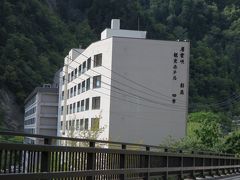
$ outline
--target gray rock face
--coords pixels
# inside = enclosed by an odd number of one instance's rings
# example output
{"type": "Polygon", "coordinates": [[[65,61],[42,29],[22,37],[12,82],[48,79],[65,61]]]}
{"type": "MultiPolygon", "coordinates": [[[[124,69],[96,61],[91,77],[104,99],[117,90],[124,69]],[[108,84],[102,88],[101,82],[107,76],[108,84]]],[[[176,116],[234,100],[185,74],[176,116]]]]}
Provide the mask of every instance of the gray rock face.
{"type": "Polygon", "coordinates": [[[22,108],[16,103],[16,99],[13,93],[12,93],[8,90],[6,88],[2,88],[1,90],[0,88],[0,129],[4,130],[13,131],[23,131],[23,125],[24,121],[23,114],[23,108],[22,108]]]}

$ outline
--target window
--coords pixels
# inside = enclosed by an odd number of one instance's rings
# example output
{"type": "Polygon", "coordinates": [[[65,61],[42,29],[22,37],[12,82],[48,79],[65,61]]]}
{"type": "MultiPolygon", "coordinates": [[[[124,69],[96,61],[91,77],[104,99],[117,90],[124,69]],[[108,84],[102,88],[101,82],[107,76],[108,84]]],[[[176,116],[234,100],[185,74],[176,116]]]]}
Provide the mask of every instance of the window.
{"type": "Polygon", "coordinates": [[[60,127],[61,125],[61,130],[63,130],[63,121],[59,122],[61,123],[60,127]]]}
{"type": "Polygon", "coordinates": [[[68,100],[70,97],[69,88],[67,94],[68,100]]]}
{"type": "Polygon", "coordinates": [[[89,122],[88,118],[85,119],[84,128],[86,130],[88,130],[88,120],[89,122]]]}
{"type": "Polygon", "coordinates": [[[78,74],[78,76],[80,76],[82,72],[81,67],[81,65],[79,65],[78,74]]]}
{"type": "Polygon", "coordinates": [[[88,71],[91,67],[91,58],[88,58],[87,61],[87,69],[88,71]]]}
{"type": "Polygon", "coordinates": [[[89,110],[89,99],[88,97],[85,101],[85,110],[89,110]]]}
{"type": "Polygon", "coordinates": [[[68,122],[66,122],[66,130],[68,130],[68,122]]]}
{"type": "Polygon", "coordinates": [[[35,113],[36,109],[36,107],[31,108],[30,110],[26,111],[24,117],[25,117],[29,116],[35,113]]]}
{"type": "Polygon", "coordinates": [[[86,90],[87,92],[90,88],[90,79],[89,77],[86,81],[86,90]]]}
{"type": "Polygon", "coordinates": [[[76,106],[75,105],[77,104],[73,103],[73,113],[75,113],[76,106]]]}
{"type": "Polygon", "coordinates": [[[91,121],[91,129],[92,131],[100,129],[99,128],[99,118],[92,118],[91,121]]]}
{"type": "Polygon", "coordinates": [[[84,120],[82,119],[80,119],[80,130],[83,130],[84,129],[83,124],[84,124],[84,120]]]}
{"type": "Polygon", "coordinates": [[[68,75],[68,84],[71,80],[70,79],[70,72],[68,75]]]}
{"type": "Polygon", "coordinates": [[[85,81],[83,81],[82,84],[82,92],[85,92],[85,81]]]}
{"type": "Polygon", "coordinates": [[[72,70],[71,75],[71,82],[74,78],[74,72],[72,70]]]}
{"type": "Polygon", "coordinates": [[[83,68],[82,73],[86,72],[86,61],[84,61],[83,64],[83,68]]]}
{"type": "Polygon", "coordinates": [[[92,100],[92,109],[100,109],[100,97],[93,97],[92,100]]]}
{"type": "Polygon", "coordinates": [[[73,86],[70,90],[70,97],[73,97],[73,86]]]}
{"type": "Polygon", "coordinates": [[[63,115],[63,106],[61,106],[61,115],[63,115]]]}
{"type": "Polygon", "coordinates": [[[81,111],[84,111],[84,100],[81,100],[81,111]]]}
{"type": "Polygon", "coordinates": [[[77,112],[80,112],[80,101],[78,101],[77,104],[77,112]]]}
{"type": "Polygon", "coordinates": [[[100,75],[98,76],[94,76],[93,79],[93,88],[100,88],[101,86],[101,76],[100,75]]]}
{"type": "Polygon", "coordinates": [[[70,104],[70,114],[72,114],[72,104],[70,104]]]}
{"type": "Polygon", "coordinates": [[[72,129],[75,129],[75,120],[72,120],[72,129]]]}
{"type": "Polygon", "coordinates": [[[81,88],[81,83],[79,83],[78,86],[78,94],[82,93],[81,92],[80,90],[81,88]]]}
{"type": "Polygon", "coordinates": [[[69,105],[67,105],[67,114],[69,114],[69,105]]]}
{"type": "Polygon", "coordinates": [[[102,54],[96,54],[98,55],[94,55],[94,67],[97,67],[102,65],[102,54]]]}
{"type": "Polygon", "coordinates": [[[64,91],[62,91],[62,97],[61,97],[63,101],[64,97],[64,91]]]}
{"type": "Polygon", "coordinates": [[[63,76],[62,79],[62,83],[65,84],[65,76],[63,76]]]}
{"type": "Polygon", "coordinates": [[[78,72],[77,67],[74,72],[74,79],[77,78],[77,70],[78,72]]]}
{"type": "Polygon", "coordinates": [[[72,130],[71,120],[68,121],[69,125],[69,130],[72,130]]]}
{"type": "Polygon", "coordinates": [[[24,125],[28,125],[35,124],[35,118],[29,118],[31,119],[24,120],[24,125]]]}
{"type": "Polygon", "coordinates": [[[77,86],[75,84],[74,89],[74,96],[76,96],[76,92],[77,86]]]}
{"type": "Polygon", "coordinates": [[[79,123],[79,119],[77,119],[76,122],[76,129],[79,130],[80,124],[79,123]]]}

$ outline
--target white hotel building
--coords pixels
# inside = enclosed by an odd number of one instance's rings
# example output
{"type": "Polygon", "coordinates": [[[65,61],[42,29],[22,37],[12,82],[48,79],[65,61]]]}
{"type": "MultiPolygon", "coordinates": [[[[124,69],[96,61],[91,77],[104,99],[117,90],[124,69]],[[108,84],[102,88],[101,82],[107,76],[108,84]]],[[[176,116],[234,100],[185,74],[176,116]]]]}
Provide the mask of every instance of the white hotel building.
{"type": "Polygon", "coordinates": [[[169,136],[180,138],[185,136],[188,101],[188,83],[189,53],[190,43],[185,41],[167,41],[146,39],[146,32],[120,29],[120,20],[112,20],[111,29],[105,29],[101,35],[101,40],[93,43],[85,49],[72,49],[66,57],[64,61],[65,64],[61,73],[61,80],[59,88],[59,117],[58,134],[65,136],[78,135],[80,131],[91,130],[93,125],[103,129],[99,139],[137,143],[158,144],[169,136]]]}

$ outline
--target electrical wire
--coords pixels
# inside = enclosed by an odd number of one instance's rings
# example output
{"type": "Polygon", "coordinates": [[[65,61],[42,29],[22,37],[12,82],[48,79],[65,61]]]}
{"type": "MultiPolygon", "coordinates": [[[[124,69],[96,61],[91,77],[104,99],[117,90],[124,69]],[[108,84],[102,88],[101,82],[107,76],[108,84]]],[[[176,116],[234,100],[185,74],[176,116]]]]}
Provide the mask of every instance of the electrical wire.
{"type": "MultiPolygon", "coordinates": [[[[161,92],[157,91],[143,85],[142,84],[144,83],[138,83],[138,82],[128,78],[125,76],[115,71],[114,71],[103,65],[100,66],[112,72],[113,73],[114,73],[120,77],[123,78],[128,81],[136,85],[146,89],[156,94],[158,94],[164,97],[171,98],[173,97],[166,95],[161,92]]],[[[78,55],[81,55],[86,58],[89,59],[94,62],[94,60],[80,52],[75,49],[72,49],[76,52],[80,54],[78,55]]],[[[181,102],[185,103],[185,101],[179,100],[181,102]]],[[[77,63],[79,62],[73,61],[77,63]]]]}
{"type": "MultiPolygon", "coordinates": [[[[105,81],[101,81],[101,83],[102,83],[116,89],[126,93],[135,97],[137,97],[141,99],[144,99],[146,101],[160,105],[166,106],[168,107],[179,106],[177,105],[168,104],[160,102],[159,102],[149,99],[143,97],[133,93],[131,93],[127,91],[122,89],[109,84],[104,82],[105,81]]],[[[93,77],[85,73],[82,75],[85,75],[91,78],[93,77]]],[[[68,65],[68,67],[72,69],[73,70],[75,70],[75,68],[68,65]]],[[[79,77],[75,77],[75,79],[78,78],[82,79],[80,80],[85,80],[83,79],[78,76],[79,77]]],[[[186,106],[184,106],[185,108],[186,110],[186,106]]],[[[178,109],[175,107],[174,107],[174,108],[178,109]]],[[[118,91],[117,93],[119,93],[118,91]]]]}
{"type": "MultiPolygon", "coordinates": [[[[155,106],[151,106],[139,103],[132,102],[132,101],[120,98],[116,96],[111,95],[98,91],[95,89],[91,89],[91,90],[104,95],[115,98],[116,99],[127,102],[137,105],[147,107],[153,109],[161,110],[174,111],[183,112],[183,111],[172,109],[158,108],[155,106]]],[[[70,82],[76,85],[78,85],[78,84],[74,82],[70,82]]],[[[61,78],[60,75],[59,78],[61,78]]],[[[65,72],[64,70],[63,72],[65,72]]]]}

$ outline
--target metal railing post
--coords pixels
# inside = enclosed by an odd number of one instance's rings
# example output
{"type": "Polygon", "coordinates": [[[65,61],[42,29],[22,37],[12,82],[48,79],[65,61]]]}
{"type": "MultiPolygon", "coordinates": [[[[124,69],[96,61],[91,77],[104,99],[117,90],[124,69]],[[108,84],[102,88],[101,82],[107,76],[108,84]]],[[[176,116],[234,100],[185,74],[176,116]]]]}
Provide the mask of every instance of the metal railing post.
{"type": "MultiPolygon", "coordinates": [[[[217,170],[217,175],[220,176],[221,175],[219,167],[217,170]]],[[[220,158],[218,158],[218,167],[220,166],[220,162],[221,162],[220,158]]]]}
{"type": "MultiPolygon", "coordinates": [[[[168,180],[168,167],[169,161],[168,163],[169,159],[167,154],[165,161],[166,168],[166,172],[164,174],[163,178],[164,180],[168,180]]],[[[167,153],[168,151],[167,147],[166,149],[165,147],[164,152],[167,153]]]]}
{"type": "Polygon", "coordinates": [[[210,159],[211,167],[210,172],[210,176],[214,176],[213,171],[213,158],[210,159]]]}
{"type": "MultiPolygon", "coordinates": [[[[50,172],[51,156],[50,152],[46,151],[43,151],[41,155],[41,167],[40,172],[50,172]]],[[[44,138],[44,145],[51,145],[52,143],[52,139],[48,138],[44,138]]]]}
{"type": "MultiPolygon", "coordinates": [[[[120,169],[124,170],[125,168],[125,153],[121,153],[120,156],[120,169]]],[[[120,180],[125,180],[126,178],[126,174],[124,173],[122,174],[120,174],[120,180]]],[[[122,144],[122,150],[126,150],[126,145],[124,144],[122,144]]]]}
{"type": "Polygon", "coordinates": [[[205,177],[205,173],[204,169],[205,165],[205,158],[203,156],[202,160],[203,164],[202,176],[205,177]]]}
{"type": "MultiPolygon", "coordinates": [[[[148,172],[145,174],[144,179],[145,180],[149,180],[150,179],[150,175],[149,170],[151,168],[150,165],[150,155],[148,154],[146,155],[145,156],[145,164],[144,168],[148,168],[148,172]]],[[[148,146],[146,146],[146,151],[150,151],[150,147],[148,146]]]]}
{"type": "MultiPolygon", "coordinates": [[[[183,161],[183,157],[181,154],[180,159],[181,169],[179,179],[182,180],[183,178],[183,164],[184,166],[183,161]]],[[[179,153],[182,154],[182,150],[179,150],[179,153]]]]}
{"type": "MultiPolygon", "coordinates": [[[[196,164],[196,160],[195,157],[196,159],[195,155],[192,160],[193,169],[192,172],[192,177],[195,178],[195,168],[196,164]]],[[[190,152],[193,154],[194,154],[194,151],[190,152]]]]}
{"type": "MultiPolygon", "coordinates": [[[[95,168],[96,154],[91,152],[88,152],[87,155],[87,170],[94,170],[95,168]]],[[[89,147],[93,148],[95,147],[95,143],[94,141],[90,141],[89,143],[89,147]]],[[[85,179],[90,180],[94,180],[94,177],[92,176],[87,176],[87,178],[85,179]]]]}

